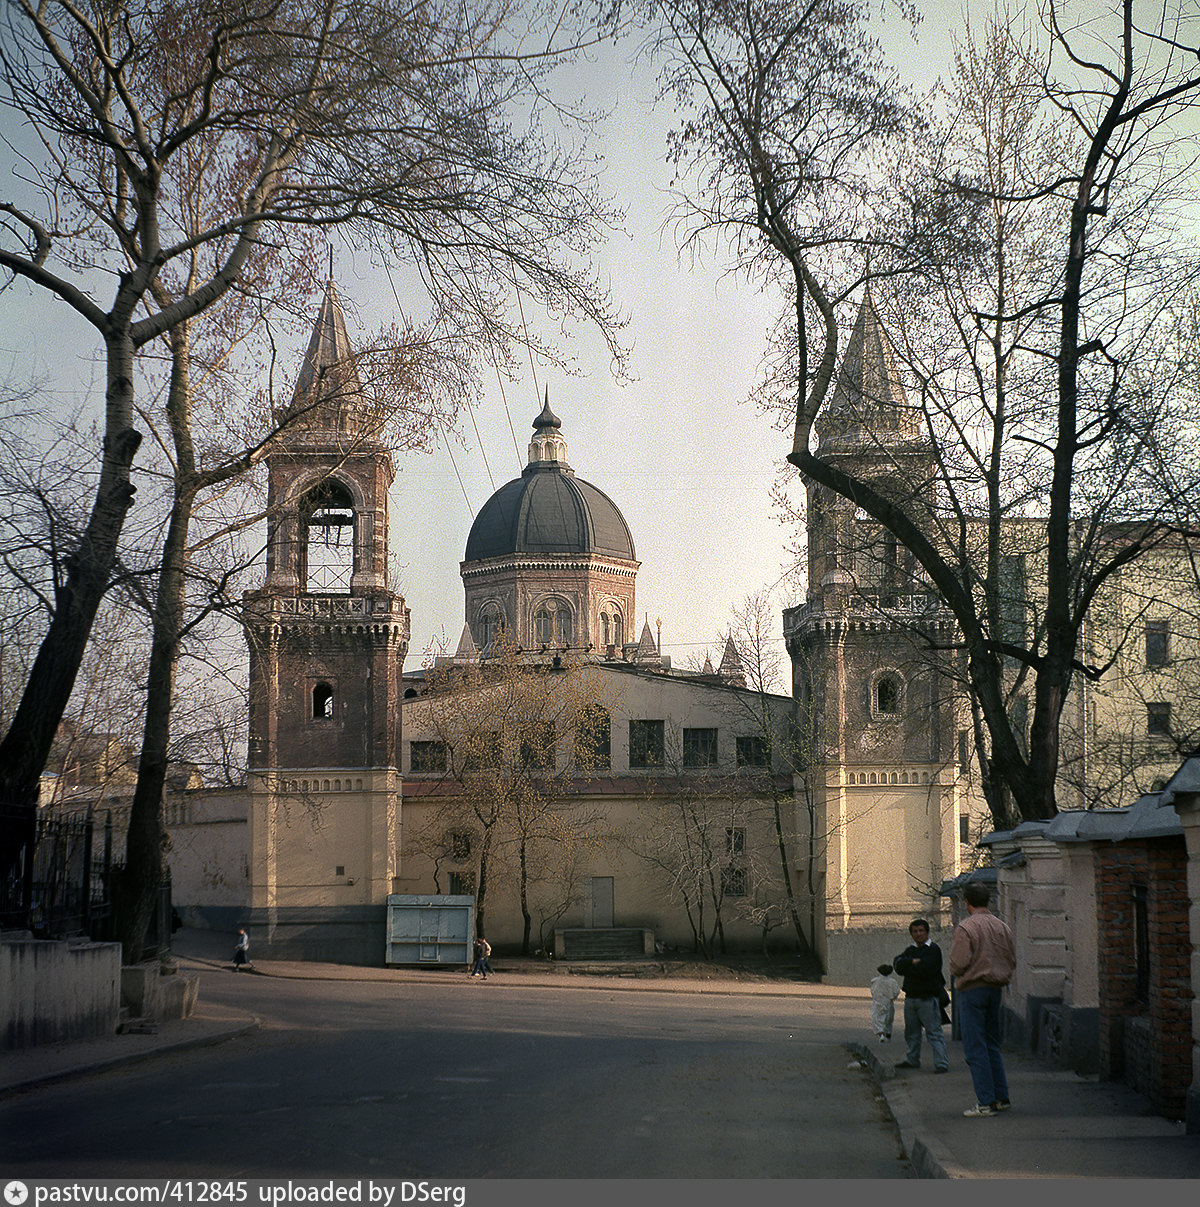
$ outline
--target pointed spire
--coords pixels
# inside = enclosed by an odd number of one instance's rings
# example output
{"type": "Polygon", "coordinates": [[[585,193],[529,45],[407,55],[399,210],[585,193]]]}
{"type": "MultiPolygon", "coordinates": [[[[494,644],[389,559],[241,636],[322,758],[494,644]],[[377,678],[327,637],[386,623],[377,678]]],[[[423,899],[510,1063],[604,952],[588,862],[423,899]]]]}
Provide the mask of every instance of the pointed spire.
{"type": "Polygon", "coordinates": [[[294,439],[307,430],[309,440],[317,433],[337,434],[340,439],[348,435],[356,439],[377,436],[382,425],[381,417],[375,413],[364,394],[354,351],[350,341],[341,304],[333,280],[329,279],[315,322],[311,337],[301,365],[291,403],[291,409],[303,412],[294,439]]]}
{"type": "Polygon", "coordinates": [[[712,664],[711,659],[707,653],[701,670],[701,674],[711,676],[716,674],[712,664]]]}
{"type": "Polygon", "coordinates": [[[920,428],[916,410],[909,405],[890,339],[878,316],[869,287],[864,290],[862,302],[836,378],[830,403],[818,423],[823,441],[864,438],[869,432],[874,440],[887,440],[890,431],[905,439],[919,438],[920,428]]]}
{"type": "Polygon", "coordinates": [[[654,637],[647,616],[633,661],[640,664],[646,664],[661,665],[661,659],[655,643],[654,637]]]}
{"type": "Polygon", "coordinates": [[[733,686],[746,687],[746,681],[742,659],[730,635],[727,639],[721,662],[717,673],[723,681],[733,686]]]}
{"type": "Polygon", "coordinates": [[[323,380],[336,365],[343,364],[353,376],[354,384],[360,386],[357,372],[353,365],[352,350],[339,297],[332,278],[327,283],[325,294],[318,313],[297,381],[294,398],[306,398],[316,388],[324,384],[323,380]]]}
{"type": "Polygon", "coordinates": [[[454,655],[454,662],[459,663],[478,661],[479,653],[472,637],[468,623],[464,625],[458,646],[454,655]]]}
{"type": "Polygon", "coordinates": [[[543,409],[533,423],[534,429],[539,431],[548,428],[561,429],[561,422],[554,414],[550,408],[547,385],[545,389],[543,409]]]}

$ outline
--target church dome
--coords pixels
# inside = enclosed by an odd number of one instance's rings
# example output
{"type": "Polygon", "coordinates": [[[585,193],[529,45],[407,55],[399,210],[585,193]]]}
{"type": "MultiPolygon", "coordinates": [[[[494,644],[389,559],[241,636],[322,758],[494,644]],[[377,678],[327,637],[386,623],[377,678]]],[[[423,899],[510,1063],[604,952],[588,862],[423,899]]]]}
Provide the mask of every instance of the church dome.
{"type": "Polygon", "coordinates": [[[529,462],[521,476],[497,490],[480,510],[470,530],[465,551],[466,563],[516,554],[597,555],[636,561],[632,533],[614,502],[601,490],[576,476],[566,462],[566,447],[559,431],[561,423],[550,410],[548,400],[533,425],[535,434],[530,444],[529,462]]]}

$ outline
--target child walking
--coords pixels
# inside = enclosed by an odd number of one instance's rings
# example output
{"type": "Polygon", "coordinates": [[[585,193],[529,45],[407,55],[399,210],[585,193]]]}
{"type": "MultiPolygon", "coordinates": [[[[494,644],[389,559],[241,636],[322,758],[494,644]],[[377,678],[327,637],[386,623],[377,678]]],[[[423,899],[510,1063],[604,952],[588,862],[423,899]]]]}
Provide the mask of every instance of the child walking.
{"type": "Polygon", "coordinates": [[[871,1016],[872,1026],[879,1042],[883,1043],[891,1040],[895,1010],[895,1001],[901,991],[901,985],[892,975],[892,964],[883,964],[877,967],[877,975],[872,978],[870,985],[872,999],[871,1016]]]}

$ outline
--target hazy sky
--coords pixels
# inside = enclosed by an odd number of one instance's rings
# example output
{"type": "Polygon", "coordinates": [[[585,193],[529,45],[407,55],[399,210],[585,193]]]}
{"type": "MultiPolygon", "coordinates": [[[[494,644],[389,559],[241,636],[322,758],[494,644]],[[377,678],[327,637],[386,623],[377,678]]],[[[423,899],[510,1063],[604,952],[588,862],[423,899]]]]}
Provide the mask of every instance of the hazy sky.
{"type": "MultiPolygon", "coordinates": [[[[629,44],[595,63],[576,80],[592,107],[613,113],[600,132],[605,187],[626,213],[624,227],[597,254],[618,306],[629,318],[630,382],[614,383],[603,346],[593,333],[580,328],[567,345],[579,368],[575,376],[527,364],[523,379],[500,388],[494,376],[473,419],[463,418],[464,442],[428,455],[400,455],[392,501],[392,550],[413,622],[408,666],[418,665],[431,640],[443,636],[454,645],[465,621],[459,565],[473,517],[493,491],[521,472],[533,421],[547,386],[576,473],[610,494],[631,527],[639,560],[635,638],[645,618],[662,621],[662,649],[680,665],[714,647],[733,607],[749,594],[773,587],[782,607],[786,533],[771,513],[769,491],[790,444],[745,401],[756,376],[773,305],[744,280],[730,275],[719,248],[711,247],[699,262],[678,252],[678,233],[667,225],[671,168],[665,161],[665,136],[673,115],[653,108],[653,75],[628,65],[629,44]]],[[[47,400],[66,409],[102,399],[103,374],[93,331],[39,291],[20,286],[0,296],[0,375],[43,377],[47,400]]],[[[939,0],[925,7],[925,20],[915,48],[898,18],[880,32],[910,77],[925,85],[948,65],[948,29],[959,27],[960,0],[939,0]]],[[[390,286],[365,260],[340,249],[334,279],[350,313],[351,335],[358,315],[365,330],[395,317],[390,286]]],[[[294,374],[302,348],[292,355],[280,368],[294,374]]]]}
{"type": "MultiPolygon", "coordinates": [[[[645,620],[662,620],[662,648],[679,666],[709,648],[719,662],[716,636],[728,625],[731,608],[763,588],[774,588],[781,607],[790,560],[785,553],[787,533],[771,513],[770,489],[790,449],[790,435],[779,433],[746,400],[756,376],[774,305],[743,279],[727,274],[728,263],[713,246],[701,261],[678,251],[679,233],[669,225],[671,169],[664,157],[672,113],[653,109],[653,76],[624,62],[629,46],[599,62],[587,76],[587,97],[595,107],[614,112],[601,131],[606,186],[626,213],[624,228],[598,254],[617,302],[630,321],[626,334],[633,380],[620,386],[612,379],[605,350],[587,330],[569,344],[580,369],[574,377],[539,366],[502,392],[493,376],[476,417],[487,465],[469,420],[467,449],[400,458],[392,512],[393,549],[402,566],[401,586],[412,613],[411,665],[437,635],[456,643],[465,619],[459,564],[473,517],[491,493],[522,471],[532,424],[547,385],[575,473],[610,494],[631,528],[638,557],[636,638],[645,620]]],[[[959,0],[937,0],[927,11],[916,47],[895,17],[884,34],[902,46],[907,69],[925,85],[948,64],[950,26],[960,12],[959,0]]],[[[337,274],[342,296],[355,296],[358,286],[347,264],[337,274]]]]}

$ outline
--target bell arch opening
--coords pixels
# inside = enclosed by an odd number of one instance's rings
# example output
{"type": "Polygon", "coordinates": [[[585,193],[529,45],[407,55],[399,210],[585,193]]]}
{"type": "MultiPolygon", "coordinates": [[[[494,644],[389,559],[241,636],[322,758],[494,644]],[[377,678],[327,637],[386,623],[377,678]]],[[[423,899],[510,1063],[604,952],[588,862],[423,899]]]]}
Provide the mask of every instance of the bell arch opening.
{"type": "Polygon", "coordinates": [[[355,565],[356,518],[353,500],[347,488],[341,483],[332,480],[323,483],[306,495],[302,504],[302,543],[300,563],[300,589],[313,594],[349,594],[355,565]]]}

